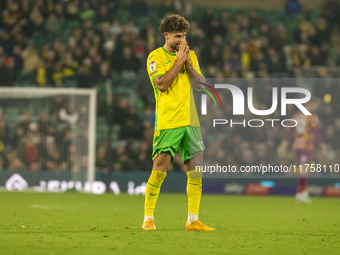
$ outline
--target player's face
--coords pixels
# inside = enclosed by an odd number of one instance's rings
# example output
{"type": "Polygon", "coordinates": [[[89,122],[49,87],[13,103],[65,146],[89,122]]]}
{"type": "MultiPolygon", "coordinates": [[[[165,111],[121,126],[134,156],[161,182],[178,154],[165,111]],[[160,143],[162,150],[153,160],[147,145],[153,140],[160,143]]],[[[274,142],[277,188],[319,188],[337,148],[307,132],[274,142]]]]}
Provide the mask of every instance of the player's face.
{"type": "Polygon", "coordinates": [[[186,32],[176,32],[172,33],[165,33],[166,40],[168,44],[173,50],[178,51],[180,43],[184,40],[186,39],[186,32]]]}

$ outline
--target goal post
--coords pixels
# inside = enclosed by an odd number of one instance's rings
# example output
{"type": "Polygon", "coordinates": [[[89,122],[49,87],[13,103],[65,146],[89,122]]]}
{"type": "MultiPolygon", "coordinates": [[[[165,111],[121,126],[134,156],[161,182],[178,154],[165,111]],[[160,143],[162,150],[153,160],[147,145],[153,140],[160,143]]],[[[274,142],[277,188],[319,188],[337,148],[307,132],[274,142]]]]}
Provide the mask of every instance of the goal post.
{"type": "Polygon", "coordinates": [[[91,183],[95,181],[96,163],[96,123],[97,93],[96,89],[56,88],[33,88],[11,87],[0,87],[0,159],[2,170],[12,172],[18,171],[37,172],[44,172],[45,176],[48,171],[69,172],[72,179],[91,183]]]}

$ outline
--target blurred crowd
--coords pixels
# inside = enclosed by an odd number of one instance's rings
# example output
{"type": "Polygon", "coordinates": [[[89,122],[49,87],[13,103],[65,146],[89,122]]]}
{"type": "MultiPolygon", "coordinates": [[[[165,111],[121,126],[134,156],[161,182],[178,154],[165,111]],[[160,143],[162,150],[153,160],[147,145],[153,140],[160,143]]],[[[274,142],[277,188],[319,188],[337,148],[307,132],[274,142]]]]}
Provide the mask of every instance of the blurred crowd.
{"type": "MultiPolygon", "coordinates": [[[[133,0],[128,4],[118,0],[42,0],[28,1],[5,0],[0,2],[1,17],[0,22],[0,86],[72,87],[83,88],[97,88],[99,93],[98,102],[98,118],[107,119],[107,125],[111,117],[114,125],[113,140],[111,145],[106,137],[97,140],[97,168],[107,171],[111,157],[114,170],[150,170],[152,165],[151,156],[154,119],[154,95],[146,71],[146,58],[149,52],[164,44],[164,39],[158,30],[161,18],[170,13],[178,13],[184,16],[190,21],[191,27],[187,35],[188,44],[197,54],[203,73],[206,77],[227,78],[268,78],[307,77],[304,71],[313,66],[323,66],[315,77],[328,77],[327,67],[334,67],[340,64],[331,36],[338,33],[340,21],[340,5],[338,0],[325,0],[319,10],[306,10],[298,0],[287,0],[285,6],[277,10],[212,7],[199,7],[186,0],[164,0],[156,5],[149,5],[143,0],[133,0]],[[104,83],[108,81],[112,83],[114,104],[112,113],[107,109],[104,83]]],[[[323,130],[326,136],[338,134],[334,117],[323,130]]],[[[316,89],[317,96],[323,100],[325,96],[336,89],[337,84],[330,84],[326,89],[316,89]]],[[[335,114],[337,110],[333,104],[327,104],[319,111],[327,111],[329,115],[335,114]]],[[[66,169],[63,158],[54,168],[66,169]]],[[[173,165],[174,170],[181,169],[177,156],[173,165]]],[[[248,141],[246,136],[240,136],[240,146],[248,141]]],[[[53,169],[45,163],[41,163],[39,169],[53,169]]],[[[61,141],[68,135],[65,129],[59,139],[61,141]]],[[[29,164],[21,157],[22,164],[31,169],[29,164]]],[[[266,151],[273,151],[268,144],[266,151]]],[[[63,151],[62,145],[58,144],[58,148],[63,151]]],[[[4,166],[9,167],[5,158],[4,166]]],[[[39,151],[47,152],[47,148],[39,151]]]]}
{"type": "Polygon", "coordinates": [[[88,107],[85,99],[74,101],[71,97],[58,95],[54,97],[36,98],[28,102],[24,102],[19,98],[7,99],[0,98],[0,108],[5,109],[16,107],[22,109],[23,114],[21,116],[19,111],[14,111],[6,115],[0,109],[0,170],[16,170],[27,169],[31,171],[50,170],[55,170],[66,171],[71,170],[75,172],[83,170],[87,170],[88,152],[88,107]]]}

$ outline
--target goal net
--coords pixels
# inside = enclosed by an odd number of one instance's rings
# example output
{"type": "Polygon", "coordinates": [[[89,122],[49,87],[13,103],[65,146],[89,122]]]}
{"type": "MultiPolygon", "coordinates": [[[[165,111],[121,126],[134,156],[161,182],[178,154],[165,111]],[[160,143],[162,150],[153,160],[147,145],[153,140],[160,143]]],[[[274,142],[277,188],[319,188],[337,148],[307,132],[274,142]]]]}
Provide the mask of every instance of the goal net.
{"type": "Polygon", "coordinates": [[[42,180],[64,179],[92,183],[95,179],[95,161],[96,93],[96,89],[71,89],[49,88],[0,88],[0,186],[4,186],[7,179],[17,173],[27,181],[29,187],[36,185],[42,180]]]}

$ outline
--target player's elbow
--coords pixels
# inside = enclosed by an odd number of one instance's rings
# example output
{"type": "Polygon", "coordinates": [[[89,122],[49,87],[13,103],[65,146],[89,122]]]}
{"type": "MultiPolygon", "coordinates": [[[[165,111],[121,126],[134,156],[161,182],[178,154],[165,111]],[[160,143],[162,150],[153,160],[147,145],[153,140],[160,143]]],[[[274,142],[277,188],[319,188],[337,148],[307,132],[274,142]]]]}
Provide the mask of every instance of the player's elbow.
{"type": "Polygon", "coordinates": [[[158,89],[158,90],[162,92],[166,92],[168,87],[166,85],[160,78],[156,78],[154,81],[154,83],[158,89]]]}
{"type": "Polygon", "coordinates": [[[159,86],[156,85],[159,91],[164,92],[168,91],[166,90],[168,89],[164,86],[158,85],[159,86]]]}

